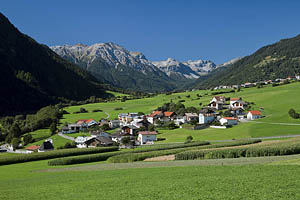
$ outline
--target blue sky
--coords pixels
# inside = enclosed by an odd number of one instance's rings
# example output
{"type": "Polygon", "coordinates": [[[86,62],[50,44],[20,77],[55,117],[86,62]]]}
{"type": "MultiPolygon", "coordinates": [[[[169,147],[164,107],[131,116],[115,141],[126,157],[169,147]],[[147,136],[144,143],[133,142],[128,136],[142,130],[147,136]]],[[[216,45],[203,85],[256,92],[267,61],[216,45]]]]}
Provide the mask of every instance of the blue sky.
{"type": "Polygon", "coordinates": [[[142,52],[151,61],[164,60],[171,57],[180,61],[198,59],[208,59],[220,64],[233,58],[251,54],[264,45],[270,44],[284,38],[292,37],[300,34],[299,18],[300,20],[300,1],[290,1],[279,0],[275,1],[267,0],[256,1],[226,0],[221,1],[187,0],[109,0],[103,1],[83,0],[53,0],[49,1],[33,0],[1,0],[0,12],[7,16],[15,26],[41,43],[51,45],[83,43],[88,45],[101,42],[113,42],[121,45],[129,50],[142,52]]]}

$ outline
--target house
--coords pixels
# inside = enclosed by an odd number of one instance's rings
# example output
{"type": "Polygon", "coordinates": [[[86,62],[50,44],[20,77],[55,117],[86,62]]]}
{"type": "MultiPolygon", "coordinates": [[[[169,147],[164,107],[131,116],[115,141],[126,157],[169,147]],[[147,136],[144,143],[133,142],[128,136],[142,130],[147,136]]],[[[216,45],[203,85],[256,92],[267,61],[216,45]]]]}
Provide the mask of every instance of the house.
{"type": "Polygon", "coordinates": [[[121,113],[118,115],[118,119],[122,122],[121,123],[126,125],[127,124],[128,124],[134,120],[134,118],[137,118],[138,117],[138,113],[121,113]]]}
{"type": "Polygon", "coordinates": [[[83,127],[91,127],[98,124],[98,122],[93,119],[81,119],[83,120],[79,120],[75,123],[82,126],[83,127]]]}
{"type": "Polygon", "coordinates": [[[231,117],[224,117],[220,119],[221,126],[222,125],[237,125],[238,123],[238,122],[237,118],[231,117]]]}
{"type": "Polygon", "coordinates": [[[62,133],[65,134],[72,133],[76,133],[80,131],[82,129],[81,125],[77,124],[69,124],[66,126],[62,127],[62,133]]]}
{"type": "Polygon", "coordinates": [[[123,132],[119,132],[121,133],[116,133],[111,135],[112,141],[119,143],[121,143],[119,142],[123,139],[121,138],[128,137],[133,138],[135,137],[129,134],[131,133],[123,132]]]}
{"type": "Polygon", "coordinates": [[[188,122],[191,121],[198,120],[198,116],[199,117],[197,113],[185,113],[186,122],[187,120],[188,122]]]}
{"type": "Polygon", "coordinates": [[[109,146],[113,145],[113,143],[112,139],[108,137],[98,136],[99,137],[94,137],[90,138],[84,142],[84,144],[86,147],[87,148],[94,147],[105,146],[109,146]]]}
{"type": "Polygon", "coordinates": [[[176,116],[174,119],[174,123],[177,125],[184,124],[186,121],[186,117],[184,116],[176,116]]]}
{"type": "Polygon", "coordinates": [[[97,136],[93,136],[87,137],[80,136],[76,137],[75,141],[77,149],[78,148],[87,148],[86,144],[85,143],[86,141],[92,138],[96,137],[97,136]]]}
{"type": "Polygon", "coordinates": [[[90,132],[91,136],[97,136],[110,137],[110,134],[106,132],[100,131],[92,131],[90,132]]]}
{"type": "Polygon", "coordinates": [[[138,128],[145,127],[147,130],[148,128],[151,124],[146,118],[142,119],[141,119],[133,121],[131,124],[132,125],[138,128]]]}
{"type": "Polygon", "coordinates": [[[44,152],[54,150],[54,148],[53,143],[51,139],[47,140],[45,140],[42,144],[38,150],[38,152],[44,152]]]}
{"type": "Polygon", "coordinates": [[[217,110],[219,110],[223,109],[223,105],[226,103],[226,99],[225,96],[214,96],[213,98],[208,105],[208,106],[217,110]]]}
{"type": "Polygon", "coordinates": [[[39,151],[37,150],[41,147],[37,145],[33,145],[31,146],[30,146],[24,149],[26,149],[26,150],[34,152],[35,151],[39,151]]]}
{"type": "Polygon", "coordinates": [[[206,114],[200,113],[199,116],[199,124],[208,124],[214,121],[215,117],[215,114],[211,113],[204,113],[206,114]]]}
{"type": "Polygon", "coordinates": [[[255,85],[253,83],[247,82],[242,85],[246,88],[253,87],[255,85]]]}
{"type": "Polygon", "coordinates": [[[154,144],[152,143],[158,139],[156,138],[157,132],[155,131],[141,131],[139,132],[138,133],[138,139],[137,139],[140,143],[141,145],[148,144],[154,144]]]}
{"type": "Polygon", "coordinates": [[[176,115],[174,112],[164,112],[164,118],[169,118],[167,119],[173,120],[176,115]]]}
{"type": "Polygon", "coordinates": [[[155,120],[161,120],[164,116],[163,112],[161,111],[153,111],[150,115],[146,117],[148,122],[151,122],[149,123],[154,124],[155,122],[155,120]]]}
{"type": "Polygon", "coordinates": [[[239,107],[232,107],[234,108],[230,108],[229,110],[231,114],[235,116],[240,115],[244,115],[244,109],[239,107]]]}
{"type": "Polygon", "coordinates": [[[243,108],[247,105],[246,104],[243,100],[242,102],[242,98],[231,98],[230,101],[230,108],[241,108],[245,109],[243,108]]]}
{"type": "Polygon", "coordinates": [[[117,128],[121,127],[120,126],[121,121],[119,120],[111,120],[109,123],[109,127],[112,129],[117,128]]]}
{"type": "Polygon", "coordinates": [[[260,111],[255,110],[253,111],[249,111],[247,115],[247,119],[251,120],[258,119],[262,117],[262,115],[260,111]]]}
{"type": "Polygon", "coordinates": [[[135,135],[136,131],[138,128],[136,126],[130,125],[126,125],[128,126],[124,126],[121,128],[121,132],[123,133],[127,133],[131,135],[135,135]]]}

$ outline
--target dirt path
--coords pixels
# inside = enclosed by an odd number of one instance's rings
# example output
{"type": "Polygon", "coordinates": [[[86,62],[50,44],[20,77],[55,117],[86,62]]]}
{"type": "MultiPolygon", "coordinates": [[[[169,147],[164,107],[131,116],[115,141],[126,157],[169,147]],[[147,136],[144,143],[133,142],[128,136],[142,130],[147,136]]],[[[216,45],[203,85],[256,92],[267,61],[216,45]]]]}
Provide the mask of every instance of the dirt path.
{"type": "Polygon", "coordinates": [[[151,161],[149,162],[154,161],[170,161],[175,160],[175,155],[168,155],[166,156],[162,156],[150,158],[145,159],[144,161],[151,161]]]}

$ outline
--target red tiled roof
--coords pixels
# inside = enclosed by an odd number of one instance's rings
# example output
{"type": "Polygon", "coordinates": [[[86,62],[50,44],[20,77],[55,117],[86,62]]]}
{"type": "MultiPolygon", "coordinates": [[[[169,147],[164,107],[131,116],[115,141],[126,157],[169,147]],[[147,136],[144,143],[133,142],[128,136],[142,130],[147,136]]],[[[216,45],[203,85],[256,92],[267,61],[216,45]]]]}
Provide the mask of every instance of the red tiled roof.
{"type": "Polygon", "coordinates": [[[169,117],[175,112],[164,112],[164,116],[169,117]]]}
{"type": "Polygon", "coordinates": [[[232,98],[229,100],[234,101],[241,100],[241,98],[232,98]]]}
{"type": "Polygon", "coordinates": [[[224,117],[224,119],[231,120],[237,120],[237,118],[231,117],[224,117]]]}
{"type": "Polygon", "coordinates": [[[252,111],[249,111],[249,113],[251,113],[253,115],[261,115],[261,112],[256,110],[252,111]]]}
{"type": "Polygon", "coordinates": [[[88,123],[94,120],[92,119],[80,119],[82,120],[78,120],[77,123],[77,124],[88,123]]]}
{"type": "Polygon", "coordinates": [[[157,132],[155,131],[141,131],[139,132],[138,133],[138,134],[147,135],[157,135],[157,132]]]}
{"type": "Polygon", "coordinates": [[[24,149],[29,150],[36,150],[40,148],[40,146],[35,145],[31,145],[33,146],[30,146],[24,149]]]}
{"type": "Polygon", "coordinates": [[[162,111],[155,111],[148,116],[153,117],[154,117],[154,116],[162,114],[162,111]]]}
{"type": "Polygon", "coordinates": [[[88,119],[87,121],[86,119],[86,123],[89,123],[94,120],[92,119],[88,119]]]}

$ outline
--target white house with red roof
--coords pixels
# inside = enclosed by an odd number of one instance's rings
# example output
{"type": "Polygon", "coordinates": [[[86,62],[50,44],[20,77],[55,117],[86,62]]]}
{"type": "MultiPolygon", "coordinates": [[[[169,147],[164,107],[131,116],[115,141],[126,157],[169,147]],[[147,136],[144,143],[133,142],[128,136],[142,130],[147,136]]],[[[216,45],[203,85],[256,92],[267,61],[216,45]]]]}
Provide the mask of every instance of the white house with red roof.
{"type": "Polygon", "coordinates": [[[163,112],[161,111],[153,111],[151,114],[146,117],[148,122],[151,122],[149,123],[154,124],[154,122],[156,119],[160,119],[159,120],[163,118],[164,116],[163,112]]]}
{"type": "Polygon", "coordinates": [[[238,123],[238,119],[234,117],[224,117],[219,120],[221,124],[222,125],[226,125],[224,124],[229,125],[237,125],[238,123]]]}
{"type": "Polygon", "coordinates": [[[156,138],[157,132],[155,131],[140,131],[139,133],[138,131],[138,136],[137,140],[139,141],[141,145],[148,144],[154,144],[152,143],[158,139],[156,138]]]}
{"type": "Polygon", "coordinates": [[[244,106],[246,106],[246,104],[243,100],[242,102],[242,98],[231,98],[230,101],[230,108],[240,108],[244,109],[244,106]]]}
{"type": "Polygon", "coordinates": [[[80,127],[90,127],[94,125],[97,125],[98,124],[96,120],[92,119],[83,119],[79,120],[75,123],[82,126],[80,127]]]}
{"type": "Polygon", "coordinates": [[[262,116],[261,112],[257,110],[252,110],[254,111],[249,111],[247,115],[247,119],[252,120],[261,118],[262,116]]]}

